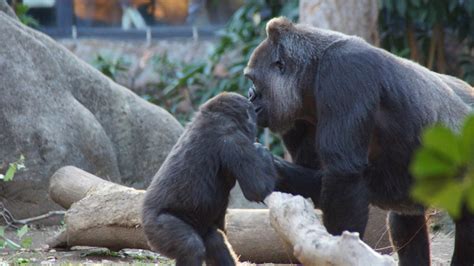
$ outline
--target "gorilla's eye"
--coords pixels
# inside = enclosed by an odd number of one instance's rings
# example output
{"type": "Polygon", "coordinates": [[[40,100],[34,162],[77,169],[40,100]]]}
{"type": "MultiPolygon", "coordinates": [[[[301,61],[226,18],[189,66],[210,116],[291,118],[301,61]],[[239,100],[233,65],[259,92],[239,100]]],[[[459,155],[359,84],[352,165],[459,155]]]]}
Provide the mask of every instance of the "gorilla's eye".
{"type": "Polygon", "coordinates": [[[280,72],[282,75],[284,72],[284,65],[282,61],[279,60],[273,63],[273,64],[280,72]]]}

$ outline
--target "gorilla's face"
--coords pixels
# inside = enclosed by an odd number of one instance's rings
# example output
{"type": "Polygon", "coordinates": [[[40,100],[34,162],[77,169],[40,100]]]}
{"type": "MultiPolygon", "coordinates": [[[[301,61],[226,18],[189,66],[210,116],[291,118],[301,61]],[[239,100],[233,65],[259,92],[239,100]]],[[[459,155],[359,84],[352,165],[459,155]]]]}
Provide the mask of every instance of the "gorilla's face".
{"type": "Polygon", "coordinates": [[[285,55],[285,50],[282,45],[276,44],[267,39],[258,46],[253,53],[244,72],[245,76],[253,82],[253,86],[249,90],[248,94],[249,100],[253,103],[257,117],[257,122],[260,127],[269,127],[273,132],[283,133],[292,126],[300,111],[302,106],[301,87],[300,89],[299,78],[302,73],[298,73],[298,69],[295,62],[285,55]]]}

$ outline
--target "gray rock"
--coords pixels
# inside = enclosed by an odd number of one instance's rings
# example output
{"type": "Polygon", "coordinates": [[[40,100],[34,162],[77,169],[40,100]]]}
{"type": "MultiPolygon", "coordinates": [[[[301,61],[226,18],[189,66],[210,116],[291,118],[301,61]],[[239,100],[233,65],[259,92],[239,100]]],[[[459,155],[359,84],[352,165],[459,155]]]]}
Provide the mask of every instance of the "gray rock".
{"type": "Polygon", "coordinates": [[[0,182],[0,199],[17,218],[32,216],[57,208],[48,197],[48,178],[59,168],[66,165],[73,165],[106,179],[143,189],[149,182],[182,132],[182,127],[171,115],[161,108],[147,102],[125,88],[115,83],[79,59],[66,49],[47,36],[21,24],[9,14],[4,0],[0,0],[0,159],[3,163],[0,173],[4,173],[8,162],[15,161],[22,153],[26,158],[26,170],[18,173],[12,182],[0,182]]]}
{"type": "Polygon", "coordinates": [[[12,8],[8,5],[6,1],[2,0],[0,0],[0,12],[4,12],[11,17],[17,20],[18,20],[15,13],[12,8]]]}

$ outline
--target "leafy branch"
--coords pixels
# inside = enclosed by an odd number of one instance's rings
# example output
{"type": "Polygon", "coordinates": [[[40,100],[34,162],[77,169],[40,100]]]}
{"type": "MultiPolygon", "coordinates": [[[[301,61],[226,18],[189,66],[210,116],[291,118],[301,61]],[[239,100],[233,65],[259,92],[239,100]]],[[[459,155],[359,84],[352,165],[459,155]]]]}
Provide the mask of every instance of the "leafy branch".
{"type": "Polygon", "coordinates": [[[460,216],[465,206],[469,211],[474,212],[474,114],[466,119],[461,131],[457,133],[442,125],[437,125],[427,129],[422,136],[422,145],[415,153],[411,166],[411,172],[415,179],[415,183],[412,189],[411,193],[414,199],[427,205],[433,205],[445,209],[452,217],[456,218],[460,216]]]}

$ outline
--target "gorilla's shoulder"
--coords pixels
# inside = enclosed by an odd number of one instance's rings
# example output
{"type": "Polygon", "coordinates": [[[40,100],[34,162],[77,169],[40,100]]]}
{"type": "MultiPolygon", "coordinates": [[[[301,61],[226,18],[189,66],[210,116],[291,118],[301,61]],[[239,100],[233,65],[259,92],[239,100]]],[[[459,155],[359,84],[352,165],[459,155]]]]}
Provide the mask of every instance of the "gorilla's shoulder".
{"type": "Polygon", "coordinates": [[[328,46],[324,54],[328,55],[332,55],[336,54],[339,56],[343,57],[360,55],[379,54],[384,54],[385,51],[370,44],[361,38],[356,36],[346,36],[346,38],[336,40],[328,46]]]}
{"type": "Polygon", "coordinates": [[[353,64],[357,65],[362,64],[367,65],[377,65],[381,66],[388,61],[398,60],[394,56],[387,52],[368,43],[359,37],[353,36],[347,36],[347,38],[341,39],[334,42],[329,45],[322,54],[321,60],[322,62],[329,61],[333,62],[338,61],[345,64],[353,64]]]}

